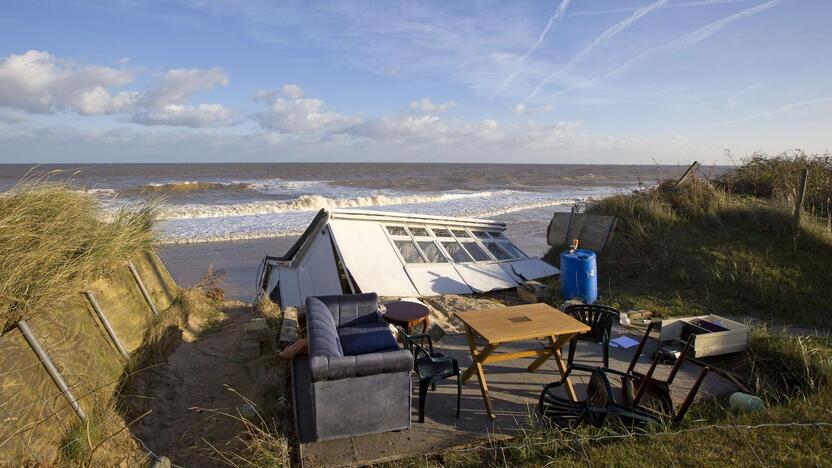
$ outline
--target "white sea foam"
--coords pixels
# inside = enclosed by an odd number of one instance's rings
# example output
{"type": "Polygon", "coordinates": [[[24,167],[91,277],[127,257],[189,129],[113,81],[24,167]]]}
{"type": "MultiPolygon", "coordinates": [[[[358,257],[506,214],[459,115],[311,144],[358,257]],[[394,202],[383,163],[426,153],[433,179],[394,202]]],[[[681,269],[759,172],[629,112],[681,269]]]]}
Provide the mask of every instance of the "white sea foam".
{"type": "Polygon", "coordinates": [[[474,193],[448,193],[425,195],[370,195],[351,198],[334,198],[318,195],[302,195],[292,200],[280,201],[262,201],[221,205],[196,204],[168,205],[162,208],[159,219],[223,218],[300,211],[315,211],[325,208],[357,208],[409,204],[432,203],[442,201],[469,198],[490,197],[494,192],[476,192],[474,193]]]}
{"type": "MultiPolygon", "coordinates": [[[[567,206],[592,198],[608,196],[617,190],[609,187],[597,187],[592,189],[583,189],[554,192],[531,192],[504,190],[495,192],[449,193],[426,196],[422,195],[387,196],[383,199],[362,198],[340,199],[328,199],[324,202],[302,202],[295,200],[283,203],[280,210],[258,211],[251,213],[226,211],[221,220],[215,216],[196,216],[171,218],[160,223],[160,232],[165,243],[187,243],[251,239],[299,235],[307,226],[319,208],[342,208],[347,207],[446,216],[489,218],[523,210],[546,207],[567,206]],[[292,205],[296,209],[285,209],[286,204],[292,205]]],[[[192,215],[196,211],[187,211],[192,215]]]]}

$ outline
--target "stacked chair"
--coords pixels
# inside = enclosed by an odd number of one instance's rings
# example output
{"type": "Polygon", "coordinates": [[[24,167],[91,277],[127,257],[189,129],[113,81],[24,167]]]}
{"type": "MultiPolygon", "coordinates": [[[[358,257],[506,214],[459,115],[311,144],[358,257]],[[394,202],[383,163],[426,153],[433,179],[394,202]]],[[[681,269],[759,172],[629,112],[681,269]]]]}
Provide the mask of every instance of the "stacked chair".
{"type": "Polygon", "coordinates": [[[456,377],[457,389],[457,405],[456,418],[460,418],[461,384],[461,372],[457,360],[440,352],[435,352],[431,336],[427,333],[408,335],[404,328],[397,326],[398,331],[406,346],[414,354],[414,369],[419,377],[419,422],[424,424],[426,398],[429,385],[435,391],[436,382],[447,378],[456,377]],[[423,346],[426,340],[428,349],[423,346]]]}
{"type": "Polygon", "coordinates": [[[710,368],[705,366],[679,408],[675,407],[671,395],[671,386],[683,363],[690,348],[692,337],[689,339],[666,380],[656,379],[654,375],[659,359],[658,354],[645,374],[634,370],[655,323],[650,323],[626,371],[622,372],[609,368],[608,359],[608,345],[612,322],[606,319],[613,314],[608,307],[580,305],[579,314],[572,315],[594,327],[596,322],[601,330],[591,330],[588,334],[593,336],[589,341],[596,341],[598,336],[604,347],[604,366],[589,366],[574,362],[577,338],[570,344],[566,371],[561,379],[545,386],[539,397],[538,411],[555,425],[573,427],[585,423],[598,427],[614,420],[629,426],[669,420],[675,424],[682,421],[710,368]],[[590,373],[586,400],[574,402],[554,394],[555,390],[563,385],[573,370],[590,373]],[[610,382],[610,375],[620,379],[622,390],[617,398],[610,382]],[[659,404],[641,405],[647,395],[649,400],[659,404]],[[600,308],[593,311],[589,308],[600,308]]]}

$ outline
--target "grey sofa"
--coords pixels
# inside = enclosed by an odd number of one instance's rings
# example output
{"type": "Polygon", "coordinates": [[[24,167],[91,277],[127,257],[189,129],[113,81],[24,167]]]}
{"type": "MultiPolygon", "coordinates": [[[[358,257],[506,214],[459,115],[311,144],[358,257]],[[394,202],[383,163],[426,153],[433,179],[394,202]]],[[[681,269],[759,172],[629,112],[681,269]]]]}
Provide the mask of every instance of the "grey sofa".
{"type": "Polygon", "coordinates": [[[357,435],[410,428],[412,355],[407,349],[400,349],[393,335],[378,313],[378,298],[375,293],[352,295],[311,297],[307,299],[305,316],[308,341],[308,355],[297,355],[293,362],[293,385],[298,436],[301,442],[333,439],[357,435]]]}

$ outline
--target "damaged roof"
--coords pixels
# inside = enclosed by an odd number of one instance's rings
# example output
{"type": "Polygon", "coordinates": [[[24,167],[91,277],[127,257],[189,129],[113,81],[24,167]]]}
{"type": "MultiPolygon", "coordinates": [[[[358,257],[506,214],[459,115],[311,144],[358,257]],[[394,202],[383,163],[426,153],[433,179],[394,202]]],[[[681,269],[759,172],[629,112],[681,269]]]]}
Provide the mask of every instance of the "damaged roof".
{"type": "Polygon", "coordinates": [[[505,236],[506,224],[491,220],[460,218],[361,210],[333,210],[320,211],[304,233],[286,254],[275,261],[278,274],[270,283],[279,288],[282,306],[300,305],[307,296],[316,295],[373,292],[383,296],[425,296],[447,294],[467,294],[515,287],[525,281],[558,274],[558,270],[540,259],[526,255],[505,236]]]}

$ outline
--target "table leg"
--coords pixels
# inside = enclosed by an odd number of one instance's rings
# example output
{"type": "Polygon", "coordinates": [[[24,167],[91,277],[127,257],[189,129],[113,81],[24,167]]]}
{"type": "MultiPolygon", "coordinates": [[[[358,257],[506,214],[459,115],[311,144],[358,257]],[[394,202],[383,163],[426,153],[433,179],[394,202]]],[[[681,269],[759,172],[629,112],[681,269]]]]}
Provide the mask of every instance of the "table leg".
{"type": "Polygon", "coordinates": [[[551,338],[547,337],[550,343],[550,346],[546,353],[541,355],[526,368],[530,372],[534,372],[543,364],[558,350],[562,347],[564,343],[568,341],[573,335],[561,335],[556,342],[556,346],[552,348],[551,338]]]}
{"type": "Polygon", "coordinates": [[[470,378],[472,374],[476,372],[481,391],[488,416],[492,420],[496,419],[492,409],[487,384],[483,370],[482,363],[497,346],[489,344],[485,346],[481,352],[477,352],[474,335],[471,329],[466,324],[466,333],[473,362],[462,376],[462,382],[466,381],[470,378]]]}
{"type": "MultiPolygon", "coordinates": [[[[560,350],[564,343],[568,342],[572,338],[572,334],[568,335],[562,335],[557,337],[557,340],[553,337],[548,337],[551,347],[552,345],[553,352],[557,366],[562,377],[567,376],[567,367],[563,361],[561,352],[560,350]]],[[[570,400],[573,402],[578,401],[573,387],[569,378],[565,378],[564,387],[570,400]]]]}

